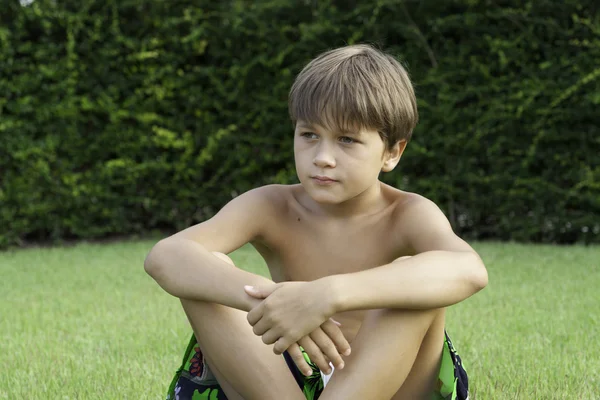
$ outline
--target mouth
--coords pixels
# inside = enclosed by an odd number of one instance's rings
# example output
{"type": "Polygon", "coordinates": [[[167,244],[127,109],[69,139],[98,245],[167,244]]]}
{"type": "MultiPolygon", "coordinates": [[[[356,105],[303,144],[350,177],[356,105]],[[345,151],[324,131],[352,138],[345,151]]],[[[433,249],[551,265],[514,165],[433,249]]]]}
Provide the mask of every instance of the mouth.
{"type": "Polygon", "coordinates": [[[322,184],[330,184],[338,182],[338,181],[332,178],[324,176],[320,176],[316,175],[318,176],[311,176],[311,179],[317,183],[322,184]]]}

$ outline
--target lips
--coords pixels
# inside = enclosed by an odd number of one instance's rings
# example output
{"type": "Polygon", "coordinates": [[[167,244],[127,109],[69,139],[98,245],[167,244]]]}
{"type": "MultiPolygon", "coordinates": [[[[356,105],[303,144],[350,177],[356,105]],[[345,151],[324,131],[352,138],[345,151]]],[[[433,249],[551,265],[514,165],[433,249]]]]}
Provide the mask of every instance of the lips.
{"type": "Polygon", "coordinates": [[[321,183],[331,183],[338,182],[338,181],[332,178],[324,176],[312,176],[311,178],[321,183]]]}

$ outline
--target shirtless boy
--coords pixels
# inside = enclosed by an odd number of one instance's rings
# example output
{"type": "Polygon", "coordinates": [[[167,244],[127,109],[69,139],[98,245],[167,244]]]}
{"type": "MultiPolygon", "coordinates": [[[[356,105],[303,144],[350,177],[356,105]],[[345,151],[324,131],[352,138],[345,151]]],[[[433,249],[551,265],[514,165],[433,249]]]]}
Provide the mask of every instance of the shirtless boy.
{"type": "Polygon", "coordinates": [[[195,334],[167,396],[172,399],[288,400],[317,399],[466,399],[466,374],[445,332],[445,308],[471,296],[487,285],[487,271],[478,254],[454,233],[446,217],[434,203],[417,194],[402,191],[380,182],[379,173],[392,171],[399,162],[418,119],[414,91],[405,69],[392,57],[368,45],[354,45],[326,52],[308,64],[298,76],[290,92],[289,109],[294,127],[294,158],[300,185],[269,185],[252,190],[232,200],[215,217],[158,242],[145,260],[145,269],[164,290],[180,299],[195,334]],[[273,281],[235,267],[227,254],[250,242],[266,261],[273,281]]]}

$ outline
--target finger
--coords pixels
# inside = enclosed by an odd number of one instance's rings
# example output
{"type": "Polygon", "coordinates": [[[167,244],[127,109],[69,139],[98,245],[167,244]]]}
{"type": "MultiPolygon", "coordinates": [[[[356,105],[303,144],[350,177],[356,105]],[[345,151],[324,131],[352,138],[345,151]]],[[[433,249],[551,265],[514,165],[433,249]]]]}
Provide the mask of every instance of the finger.
{"type": "Polygon", "coordinates": [[[332,318],[328,319],[333,322],[333,323],[339,327],[343,326],[342,325],[341,323],[337,321],[332,318]]]}
{"type": "Polygon", "coordinates": [[[260,320],[255,323],[252,329],[255,335],[260,336],[261,336],[274,327],[272,326],[273,325],[268,323],[267,318],[261,318],[260,320]]]}
{"type": "Polygon", "coordinates": [[[351,349],[350,345],[340,329],[340,328],[330,321],[326,321],[320,326],[326,335],[331,339],[338,350],[340,354],[347,356],[351,355],[351,349]]]}
{"type": "Polygon", "coordinates": [[[315,363],[320,370],[327,374],[331,373],[331,368],[329,364],[325,359],[325,357],[323,353],[317,344],[313,340],[310,336],[306,336],[299,340],[299,344],[302,346],[312,362],[315,363]]]}
{"type": "Polygon", "coordinates": [[[292,343],[295,343],[290,339],[285,337],[285,336],[281,336],[275,343],[274,348],[273,346],[273,351],[276,355],[280,355],[287,350],[292,343]]]}
{"type": "Polygon", "coordinates": [[[268,296],[264,294],[259,287],[255,287],[247,285],[244,288],[245,292],[249,295],[255,298],[259,299],[263,299],[267,297],[268,296]]]}
{"type": "Polygon", "coordinates": [[[299,345],[297,343],[293,343],[287,350],[290,356],[296,365],[303,375],[307,376],[311,376],[313,372],[312,368],[309,365],[304,357],[304,355],[300,349],[299,345]]]}
{"type": "Polygon", "coordinates": [[[263,343],[268,344],[272,344],[277,342],[281,337],[280,333],[273,329],[271,329],[262,335],[262,339],[263,343]]]}
{"type": "Polygon", "coordinates": [[[330,338],[322,329],[318,328],[310,334],[310,337],[319,348],[322,353],[329,358],[335,367],[338,368],[343,369],[344,365],[344,362],[333,342],[330,338]]]}
{"type": "Polygon", "coordinates": [[[244,289],[248,295],[259,299],[263,299],[269,296],[274,291],[282,285],[278,284],[272,284],[265,286],[258,286],[244,285],[244,289]]]}
{"type": "Polygon", "coordinates": [[[261,319],[263,314],[264,302],[260,302],[262,303],[260,304],[248,312],[247,316],[247,320],[251,326],[253,326],[261,319]]]}

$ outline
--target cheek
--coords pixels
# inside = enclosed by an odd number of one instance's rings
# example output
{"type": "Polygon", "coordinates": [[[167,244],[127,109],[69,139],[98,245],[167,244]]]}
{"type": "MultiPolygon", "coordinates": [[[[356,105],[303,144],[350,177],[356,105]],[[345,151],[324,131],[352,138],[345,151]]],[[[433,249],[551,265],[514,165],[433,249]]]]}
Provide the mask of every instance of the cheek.
{"type": "Polygon", "coordinates": [[[382,167],[383,161],[376,157],[371,156],[359,159],[355,159],[352,166],[349,168],[355,171],[355,175],[359,181],[372,181],[376,179],[379,175],[382,167]]]}
{"type": "Polygon", "coordinates": [[[300,146],[297,140],[298,139],[294,139],[293,148],[294,155],[295,157],[299,156],[301,149],[300,151],[300,146]]]}
{"type": "Polygon", "coordinates": [[[306,165],[306,160],[307,156],[306,151],[301,148],[301,146],[296,146],[295,144],[294,149],[294,158],[296,169],[297,171],[305,169],[306,165]]]}
{"type": "Polygon", "coordinates": [[[350,152],[346,152],[345,157],[346,163],[359,171],[366,173],[370,170],[378,167],[382,164],[382,160],[366,148],[364,149],[354,149],[350,152]]]}
{"type": "Polygon", "coordinates": [[[300,137],[295,137],[294,140],[293,145],[294,153],[295,155],[299,155],[304,152],[306,151],[306,147],[307,147],[306,143],[299,138],[300,137]]]}

